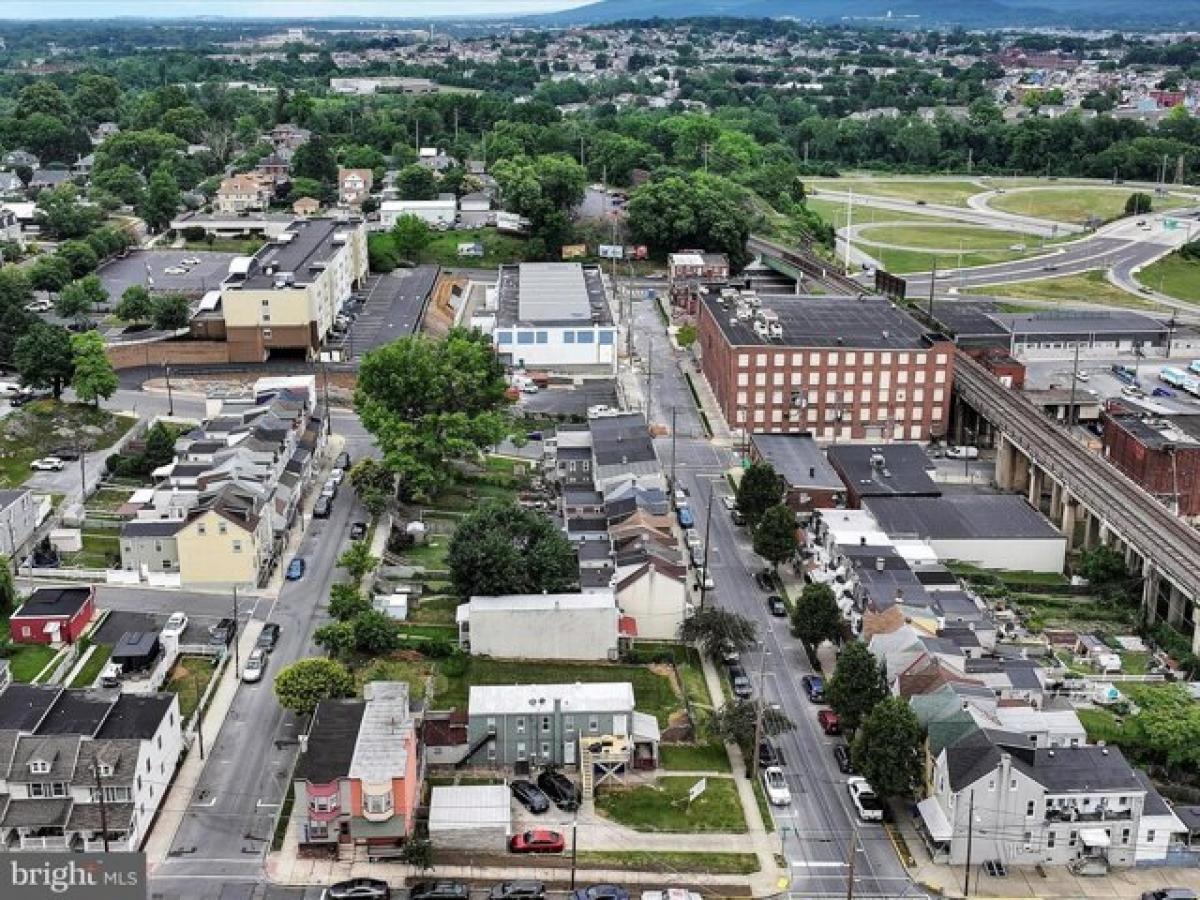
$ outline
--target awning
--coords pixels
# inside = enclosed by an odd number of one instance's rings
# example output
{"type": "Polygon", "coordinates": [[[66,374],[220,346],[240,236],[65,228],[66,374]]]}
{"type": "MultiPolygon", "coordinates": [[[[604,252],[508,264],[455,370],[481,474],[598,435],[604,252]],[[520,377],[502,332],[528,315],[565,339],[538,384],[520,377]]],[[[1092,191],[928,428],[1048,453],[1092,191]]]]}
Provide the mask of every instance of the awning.
{"type": "Polygon", "coordinates": [[[935,798],[928,798],[918,803],[918,811],[933,841],[947,841],[952,838],[953,830],[944,812],[935,798]]]}
{"type": "Polygon", "coordinates": [[[406,837],[406,832],[404,815],[396,814],[387,820],[379,822],[373,822],[357,816],[350,819],[350,833],[352,838],[359,839],[394,837],[406,837]]]}
{"type": "Polygon", "coordinates": [[[1080,829],[1079,836],[1081,841],[1085,847],[1097,847],[1102,848],[1111,846],[1111,840],[1108,834],[1105,830],[1096,828],[1097,829],[1080,829]]]}
{"type": "Polygon", "coordinates": [[[625,638],[635,638],[639,635],[636,620],[633,616],[623,615],[619,617],[619,636],[625,638]]]}

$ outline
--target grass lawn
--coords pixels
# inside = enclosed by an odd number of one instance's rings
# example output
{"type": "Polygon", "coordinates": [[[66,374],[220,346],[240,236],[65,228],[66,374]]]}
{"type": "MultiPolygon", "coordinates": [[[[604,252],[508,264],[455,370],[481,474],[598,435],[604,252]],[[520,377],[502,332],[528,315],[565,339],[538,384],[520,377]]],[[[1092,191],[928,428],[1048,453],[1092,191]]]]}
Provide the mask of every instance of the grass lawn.
{"type": "Polygon", "coordinates": [[[957,270],[1020,259],[1029,254],[1006,250],[985,250],[967,251],[960,255],[957,251],[938,253],[875,247],[865,242],[856,242],[856,246],[880,260],[888,271],[898,273],[926,272],[931,270],[935,261],[939,271],[939,283],[945,287],[954,286],[954,276],[948,270],[957,270]]]}
{"type": "Polygon", "coordinates": [[[1200,303],[1200,261],[1185,259],[1176,252],[1141,270],[1136,276],[1139,283],[1174,298],[1190,302],[1200,303]]]}
{"type": "Polygon", "coordinates": [[[1077,303],[1097,303],[1105,305],[1138,308],[1156,308],[1158,304],[1125,291],[1108,282],[1101,270],[1093,270],[1086,273],[1041,279],[1024,282],[971,288],[964,292],[1016,298],[1067,301],[1077,303]]]}
{"type": "Polygon", "coordinates": [[[966,207],[968,198],[987,190],[978,184],[968,180],[924,179],[905,180],[845,178],[841,179],[814,180],[806,183],[808,187],[823,191],[847,192],[852,189],[856,195],[860,194],[914,201],[923,199],[926,203],[966,207]]]}
{"type": "Polygon", "coordinates": [[[760,779],[755,779],[752,783],[756,801],[762,821],[768,832],[773,832],[775,829],[775,824],[772,813],[772,807],[767,798],[762,783],[760,779]]]}
{"type": "Polygon", "coordinates": [[[1027,618],[1027,623],[1033,631],[1039,628],[1063,628],[1079,631],[1088,631],[1099,629],[1111,631],[1114,627],[1121,630],[1133,628],[1136,623],[1136,610],[1100,603],[1096,598],[1088,596],[1080,597],[1047,594],[1017,593],[1012,597],[1027,618]]]}
{"type": "Polygon", "coordinates": [[[663,769],[679,771],[706,771],[729,772],[731,767],[727,751],[723,745],[718,743],[704,744],[664,744],[660,745],[661,764],[663,769]]]}
{"type": "Polygon", "coordinates": [[[401,651],[385,658],[376,659],[355,674],[359,693],[366,682],[383,680],[408,682],[412,698],[428,699],[426,690],[432,681],[435,694],[440,693],[439,688],[444,688],[446,680],[440,675],[436,664],[416,654],[401,651]]]}
{"type": "Polygon", "coordinates": [[[178,693],[181,716],[186,723],[196,709],[214,673],[213,661],[209,658],[198,656],[180,656],[167,681],[163,691],[178,693]]]}
{"type": "Polygon", "coordinates": [[[0,421],[0,486],[18,486],[31,476],[30,462],[51,452],[54,448],[72,445],[78,437],[87,451],[109,448],[136,423],[134,418],[114,415],[108,411],[83,404],[71,404],[45,400],[32,403],[11,413],[0,421]]]}
{"type": "MultiPolygon", "coordinates": [[[[852,221],[856,224],[902,222],[916,224],[929,223],[946,220],[928,216],[922,217],[912,212],[885,209],[856,205],[852,212],[852,221]]],[[[846,202],[838,200],[825,199],[809,195],[805,205],[822,219],[837,228],[843,227],[846,223],[846,202]]]]}
{"type": "Polygon", "coordinates": [[[97,491],[88,499],[86,507],[89,512],[111,513],[116,511],[127,502],[134,492],[128,489],[109,487],[104,487],[97,491]]]}
{"type": "Polygon", "coordinates": [[[453,626],[455,622],[455,614],[459,601],[457,597],[441,596],[421,597],[414,609],[410,609],[409,621],[416,624],[447,625],[453,626]]]}
{"type": "Polygon", "coordinates": [[[399,554],[404,564],[412,566],[419,566],[429,570],[445,570],[447,553],[450,539],[448,535],[429,536],[426,543],[415,545],[403,551],[399,554]]]}
{"type": "Polygon", "coordinates": [[[859,233],[863,242],[876,242],[913,248],[942,250],[954,257],[961,245],[964,250],[1008,250],[1012,245],[1036,246],[1037,240],[1030,241],[1029,236],[1015,232],[950,223],[940,224],[907,224],[887,224],[865,228],[859,233]]]}
{"type": "Polygon", "coordinates": [[[63,563],[68,567],[103,569],[109,567],[111,560],[120,558],[119,533],[115,530],[106,530],[102,531],[83,531],[82,536],[82,549],[76,553],[63,553],[63,563]]]}
{"type": "MultiPolygon", "coordinates": [[[[1123,214],[1126,201],[1135,190],[1131,188],[1055,188],[1015,191],[994,197],[988,202],[992,208],[1002,211],[1076,224],[1085,224],[1091,216],[1106,222],[1123,214]]],[[[1152,211],[1156,212],[1181,206],[1186,202],[1182,197],[1154,197],[1152,211]]]]}
{"type": "Polygon", "coordinates": [[[637,871],[662,871],[671,873],[726,874],[751,874],[760,870],[756,855],[752,853],[714,852],[591,851],[584,851],[577,854],[580,867],[591,867],[605,869],[627,869],[637,871]]]}
{"type": "Polygon", "coordinates": [[[979,576],[989,581],[994,579],[1007,584],[1028,585],[1034,584],[1045,585],[1066,585],[1068,581],[1067,577],[1060,573],[1052,573],[1010,570],[987,570],[969,564],[952,561],[945,563],[950,571],[957,576],[968,578],[979,576]]]}
{"type": "Polygon", "coordinates": [[[713,832],[745,833],[747,826],[733,779],[711,777],[707,779],[707,787],[703,794],[688,806],[688,793],[697,780],[688,776],[668,776],[656,780],[654,784],[628,788],[601,789],[595,799],[596,811],[605,817],[639,831],[676,833],[713,832]]]}
{"type": "Polygon", "coordinates": [[[578,664],[555,661],[505,661],[473,656],[469,661],[466,671],[462,676],[447,677],[445,690],[437,696],[437,705],[442,708],[466,708],[469,685],[544,684],[568,684],[576,682],[629,682],[633,685],[637,710],[656,716],[661,727],[668,725],[670,715],[682,706],[669,676],[649,666],[598,663],[578,664]]]}
{"type": "Polygon", "coordinates": [[[103,644],[96,644],[85,665],[71,682],[69,687],[76,688],[87,688],[93,684],[108,661],[112,651],[112,646],[103,644]]]}
{"type": "Polygon", "coordinates": [[[525,256],[525,238],[499,233],[495,228],[433,232],[433,238],[422,254],[420,262],[427,263],[432,262],[451,267],[491,268],[504,264],[521,262],[525,256]],[[484,257],[459,257],[457,253],[458,246],[464,243],[481,243],[484,248],[484,257]]]}
{"type": "MultiPolygon", "coordinates": [[[[12,679],[17,682],[28,683],[45,667],[57,653],[46,645],[33,644],[31,645],[12,645],[11,651],[7,658],[12,679]]],[[[6,643],[10,636],[8,618],[0,618],[0,643],[6,643]]]]}

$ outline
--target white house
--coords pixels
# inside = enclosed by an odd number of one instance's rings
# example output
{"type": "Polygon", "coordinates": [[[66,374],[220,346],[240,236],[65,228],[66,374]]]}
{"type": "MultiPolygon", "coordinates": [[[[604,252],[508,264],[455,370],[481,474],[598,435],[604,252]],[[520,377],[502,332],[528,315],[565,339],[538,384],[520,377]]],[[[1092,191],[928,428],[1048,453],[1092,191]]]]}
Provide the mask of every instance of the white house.
{"type": "Polygon", "coordinates": [[[455,223],[457,215],[457,201],[454,194],[441,194],[436,200],[384,200],[380,207],[380,221],[383,228],[389,230],[394,226],[397,219],[406,215],[415,215],[431,226],[451,226],[455,223]]]}
{"type": "Polygon", "coordinates": [[[685,577],[681,577],[670,565],[655,557],[648,557],[643,563],[617,571],[616,594],[620,611],[636,622],[638,638],[650,640],[677,640],[682,623],[693,613],[685,577]]]}
{"type": "Polygon", "coordinates": [[[589,593],[491,596],[475,596],[456,610],[460,644],[472,654],[508,659],[612,660],[617,657],[621,618],[613,592],[609,590],[589,593]]]}

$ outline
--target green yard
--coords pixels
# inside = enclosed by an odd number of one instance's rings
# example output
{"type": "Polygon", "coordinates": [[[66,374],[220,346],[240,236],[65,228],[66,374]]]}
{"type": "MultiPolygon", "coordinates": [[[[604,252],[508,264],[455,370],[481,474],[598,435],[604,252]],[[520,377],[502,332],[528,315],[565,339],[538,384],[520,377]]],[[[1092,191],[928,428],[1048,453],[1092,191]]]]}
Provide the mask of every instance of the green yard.
{"type": "Polygon", "coordinates": [[[91,686],[96,680],[102,670],[109,660],[113,649],[111,645],[96,644],[83,667],[72,680],[69,687],[76,688],[86,688],[91,686]]]}
{"type": "Polygon", "coordinates": [[[420,598],[414,609],[410,609],[409,622],[418,624],[439,625],[455,625],[455,615],[459,602],[458,598],[447,596],[431,596],[420,598]]]}
{"type": "Polygon", "coordinates": [[[193,656],[181,656],[177,661],[164,688],[165,692],[174,692],[179,695],[180,713],[184,721],[188,720],[196,709],[214,673],[213,660],[207,657],[193,656]]]}
{"type": "Polygon", "coordinates": [[[133,490],[116,487],[105,487],[98,490],[89,497],[85,507],[89,512],[108,513],[114,513],[127,503],[133,494],[133,490]]]}
{"type": "Polygon", "coordinates": [[[1135,276],[1140,284],[1171,297],[1189,302],[1200,303],[1200,261],[1186,259],[1176,252],[1143,269],[1135,276]]]}
{"type": "Polygon", "coordinates": [[[494,268],[503,264],[520,262],[525,258],[525,238],[499,233],[494,227],[468,230],[455,230],[444,232],[434,232],[433,239],[421,255],[421,263],[433,262],[449,267],[494,268]],[[459,256],[457,251],[460,244],[479,243],[483,245],[484,253],[482,257],[459,256]]]}
{"type": "Polygon", "coordinates": [[[578,853],[578,863],[581,868],[609,869],[690,874],[754,874],[760,868],[756,855],[752,853],[714,852],[624,851],[584,851],[578,853]]]}
{"type": "Polygon", "coordinates": [[[111,567],[115,563],[119,563],[120,556],[119,533],[114,529],[109,530],[83,530],[82,535],[82,549],[76,552],[61,554],[64,566],[71,568],[100,569],[111,567]]]}
{"type": "Polygon", "coordinates": [[[1039,240],[1016,232],[951,223],[931,224],[885,224],[862,229],[859,234],[865,243],[875,242],[913,248],[939,250],[953,257],[961,246],[964,250],[1006,250],[1018,245],[1027,248],[1036,248],[1039,240]]]}
{"type": "MultiPolygon", "coordinates": [[[[856,205],[852,211],[852,220],[854,224],[903,222],[917,224],[944,220],[929,216],[923,217],[911,212],[856,205]]],[[[825,221],[837,228],[843,227],[846,223],[846,202],[840,200],[824,199],[819,196],[815,197],[810,195],[806,201],[807,207],[825,221]]]]}
{"type": "Polygon", "coordinates": [[[688,776],[668,776],[656,780],[653,784],[627,788],[601,788],[596,794],[595,807],[600,815],[638,831],[657,832],[714,832],[745,833],[747,826],[734,782],[731,778],[708,777],[706,790],[693,803],[688,801],[689,792],[697,780],[688,776]]]}
{"type": "Polygon", "coordinates": [[[1125,291],[1108,282],[1103,272],[1099,270],[1093,270],[1081,274],[1060,276],[1022,282],[968,289],[964,292],[1014,298],[1062,301],[1079,304],[1093,303],[1111,306],[1138,308],[1156,308],[1157,304],[1150,300],[1125,291]]]}
{"type": "Polygon", "coordinates": [[[731,766],[725,746],[719,743],[703,744],[664,744],[660,745],[660,761],[663,769],[678,771],[705,772],[709,771],[722,772],[731,772],[731,766]]]}
{"type": "Polygon", "coordinates": [[[46,400],[32,403],[11,413],[0,421],[0,486],[18,486],[32,475],[29,465],[32,461],[61,447],[74,447],[78,439],[86,450],[107,449],[135,424],[135,418],[114,415],[108,411],[83,404],[71,404],[46,400]]]}
{"type": "Polygon", "coordinates": [[[359,693],[365,683],[373,681],[404,681],[409,685],[410,695],[413,699],[431,700],[428,689],[432,686],[435,697],[445,688],[446,680],[440,673],[436,663],[410,651],[402,651],[385,658],[376,659],[355,674],[359,693]]]}
{"type": "Polygon", "coordinates": [[[425,542],[420,544],[415,544],[397,554],[402,564],[421,567],[427,570],[444,570],[446,566],[446,557],[450,539],[450,535],[438,534],[428,536],[425,542]]]}
{"type": "Polygon", "coordinates": [[[968,180],[928,179],[900,180],[884,179],[843,178],[806,181],[806,186],[821,191],[840,192],[844,193],[853,190],[856,195],[860,194],[934,204],[966,207],[968,197],[984,192],[986,188],[977,183],[968,180]]]}
{"type": "Polygon", "coordinates": [[[56,654],[49,646],[38,644],[9,644],[10,632],[8,618],[0,618],[0,646],[7,646],[5,657],[9,664],[9,670],[13,680],[17,682],[28,683],[34,679],[56,654]]]}
{"type": "MultiPolygon", "coordinates": [[[[1040,188],[1033,190],[1016,190],[991,198],[989,205],[996,210],[1074,224],[1086,224],[1091,218],[1107,221],[1123,215],[1126,201],[1136,191],[1131,188],[1089,188],[1076,186],[1072,187],[1040,188]]],[[[1183,198],[1155,196],[1153,200],[1153,212],[1176,208],[1186,203],[1183,198]]]]}

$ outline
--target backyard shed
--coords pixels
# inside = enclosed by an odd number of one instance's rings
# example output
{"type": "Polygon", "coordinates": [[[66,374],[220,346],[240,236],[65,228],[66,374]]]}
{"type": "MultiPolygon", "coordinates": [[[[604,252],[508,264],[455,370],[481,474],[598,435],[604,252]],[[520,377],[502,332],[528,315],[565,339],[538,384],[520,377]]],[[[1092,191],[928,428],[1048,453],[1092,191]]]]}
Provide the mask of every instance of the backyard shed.
{"type": "Polygon", "coordinates": [[[112,652],[111,661],[121,666],[124,673],[147,671],[152,668],[160,652],[159,635],[154,631],[133,631],[124,633],[112,652]]]}

